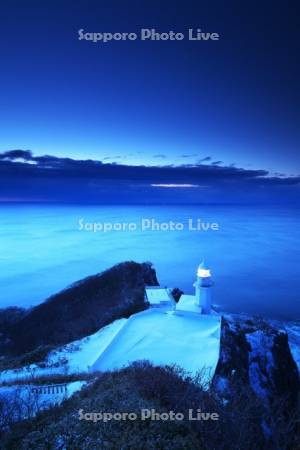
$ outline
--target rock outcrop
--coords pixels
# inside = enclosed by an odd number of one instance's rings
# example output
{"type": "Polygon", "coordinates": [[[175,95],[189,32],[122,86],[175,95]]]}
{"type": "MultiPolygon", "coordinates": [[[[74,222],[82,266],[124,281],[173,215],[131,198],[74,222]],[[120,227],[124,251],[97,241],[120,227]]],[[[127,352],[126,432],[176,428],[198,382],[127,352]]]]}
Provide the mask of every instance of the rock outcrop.
{"type": "Polygon", "coordinates": [[[224,399],[230,400],[241,386],[250,390],[257,399],[260,406],[265,412],[265,421],[261,424],[266,438],[270,436],[274,437],[278,424],[274,418],[281,422],[292,422],[296,411],[300,386],[298,369],[291,353],[286,332],[275,328],[265,320],[241,315],[225,315],[222,319],[221,346],[220,357],[213,381],[216,388],[224,399]]]}

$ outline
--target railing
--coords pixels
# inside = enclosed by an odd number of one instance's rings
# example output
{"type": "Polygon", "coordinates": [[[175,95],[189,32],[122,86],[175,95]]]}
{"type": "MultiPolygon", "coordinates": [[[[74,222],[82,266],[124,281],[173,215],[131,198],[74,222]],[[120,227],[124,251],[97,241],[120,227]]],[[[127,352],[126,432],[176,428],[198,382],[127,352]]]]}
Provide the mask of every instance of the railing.
{"type": "Polygon", "coordinates": [[[50,394],[67,393],[67,383],[62,383],[64,384],[59,384],[45,385],[35,386],[31,387],[31,392],[37,394],[50,394]]]}

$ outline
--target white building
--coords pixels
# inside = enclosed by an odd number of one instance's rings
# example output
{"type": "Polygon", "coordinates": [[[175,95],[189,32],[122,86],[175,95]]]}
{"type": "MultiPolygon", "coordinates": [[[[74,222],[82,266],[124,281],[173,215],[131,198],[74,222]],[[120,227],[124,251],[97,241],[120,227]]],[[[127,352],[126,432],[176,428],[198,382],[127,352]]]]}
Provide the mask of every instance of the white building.
{"type": "Polygon", "coordinates": [[[171,289],[169,288],[162,288],[159,286],[156,286],[152,287],[147,287],[146,289],[145,296],[145,300],[149,303],[151,307],[170,307],[174,309],[176,305],[176,303],[171,293],[171,289]]]}
{"type": "Polygon", "coordinates": [[[177,304],[174,300],[171,293],[171,288],[151,287],[146,288],[146,293],[145,300],[148,301],[151,307],[169,307],[179,312],[184,313],[211,314],[212,311],[211,306],[211,291],[212,283],[210,270],[205,265],[202,261],[197,270],[197,278],[193,285],[195,288],[195,294],[193,295],[183,294],[177,304]]]}

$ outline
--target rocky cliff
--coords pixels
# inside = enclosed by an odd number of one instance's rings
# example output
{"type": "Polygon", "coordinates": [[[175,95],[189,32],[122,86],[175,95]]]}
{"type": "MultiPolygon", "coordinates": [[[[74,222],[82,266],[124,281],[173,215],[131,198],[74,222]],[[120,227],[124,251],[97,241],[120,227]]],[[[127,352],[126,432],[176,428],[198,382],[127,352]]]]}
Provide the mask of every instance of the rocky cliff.
{"type": "MultiPolygon", "coordinates": [[[[214,378],[214,385],[224,400],[230,401],[242,387],[250,392],[257,400],[257,408],[264,419],[261,423],[263,433],[265,438],[275,439],[280,426],[285,426],[295,432],[296,417],[298,413],[297,406],[300,386],[298,369],[290,350],[287,332],[283,329],[276,329],[268,321],[258,318],[241,315],[231,315],[225,314],[222,319],[222,325],[220,357],[214,378]]],[[[286,448],[283,441],[280,448],[286,448]]]]}

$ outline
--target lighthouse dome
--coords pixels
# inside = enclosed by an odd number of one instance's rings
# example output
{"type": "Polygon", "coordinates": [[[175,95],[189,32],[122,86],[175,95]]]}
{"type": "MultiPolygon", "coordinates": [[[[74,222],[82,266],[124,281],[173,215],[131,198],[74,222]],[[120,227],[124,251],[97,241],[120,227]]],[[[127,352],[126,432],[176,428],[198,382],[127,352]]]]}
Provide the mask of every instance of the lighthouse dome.
{"type": "Polygon", "coordinates": [[[197,276],[202,278],[206,278],[211,276],[211,274],[210,270],[203,261],[202,261],[200,265],[198,267],[197,272],[197,276]]]}

